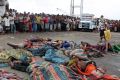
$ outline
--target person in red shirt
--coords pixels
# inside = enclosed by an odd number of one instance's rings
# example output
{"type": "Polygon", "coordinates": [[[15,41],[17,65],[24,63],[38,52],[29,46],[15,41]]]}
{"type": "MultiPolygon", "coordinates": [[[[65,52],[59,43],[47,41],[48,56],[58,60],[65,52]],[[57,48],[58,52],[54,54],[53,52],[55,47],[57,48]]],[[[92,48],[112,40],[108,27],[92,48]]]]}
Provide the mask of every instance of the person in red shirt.
{"type": "Polygon", "coordinates": [[[49,24],[48,21],[49,23],[48,17],[47,15],[44,19],[45,29],[45,31],[49,31],[49,24]]]}

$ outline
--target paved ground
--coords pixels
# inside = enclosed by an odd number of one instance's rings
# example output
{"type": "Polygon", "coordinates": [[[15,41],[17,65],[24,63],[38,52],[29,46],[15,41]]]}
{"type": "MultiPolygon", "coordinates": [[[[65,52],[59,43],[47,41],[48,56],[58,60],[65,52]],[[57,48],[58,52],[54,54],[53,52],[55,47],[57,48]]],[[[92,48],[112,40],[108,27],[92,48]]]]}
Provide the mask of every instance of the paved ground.
{"type": "MultiPolygon", "coordinates": [[[[66,40],[72,40],[77,42],[78,44],[81,41],[85,41],[90,43],[95,44],[99,41],[99,35],[98,33],[86,32],[43,32],[45,33],[41,32],[43,33],[22,33],[12,34],[4,35],[0,35],[0,47],[6,48],[9,49],[10,47],[6,45],[7,42],[11,42],[18,43],[22,41],[23,39],[28,38],[31,36],[37,36],[45,38],[49,37],[50,38],[57,40],[57,39],[66,40]]],[[[98,66],[102,66],[106,68],[107,68],[108,73],[113,74],[120,76],[120,55],[117,55],[113,56],[109,54],[110,55],[107,55],[103,58],[95,59],[98,65],[98,66]]],[[[120,33],[112,33],[112,38],[111,42],[115,41],[119,41],[120,43],[119,38],[120,40],[120,33]]],[[[19,73],[21,76],[25,77],[29,76],[27,74],[23,73],[19,73]]],[[[11,71],[14,71],[14,70],[9,69],[11,68],[5,68],[11,71]]],[[[15,71],[16,72],[18,73],[18,71],[15,71]]]]}

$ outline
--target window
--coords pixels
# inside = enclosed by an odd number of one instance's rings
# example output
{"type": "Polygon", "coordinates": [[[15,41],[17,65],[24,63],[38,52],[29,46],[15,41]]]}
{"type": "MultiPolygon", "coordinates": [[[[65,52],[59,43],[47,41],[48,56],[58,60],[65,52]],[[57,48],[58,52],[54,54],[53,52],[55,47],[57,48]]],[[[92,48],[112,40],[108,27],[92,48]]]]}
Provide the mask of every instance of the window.
{"type": "Polygon", "coordinates": [[[86,22],[82,23],[82,28],[89,28],[90,24],[91,23],[84,23],[86,22]]]}

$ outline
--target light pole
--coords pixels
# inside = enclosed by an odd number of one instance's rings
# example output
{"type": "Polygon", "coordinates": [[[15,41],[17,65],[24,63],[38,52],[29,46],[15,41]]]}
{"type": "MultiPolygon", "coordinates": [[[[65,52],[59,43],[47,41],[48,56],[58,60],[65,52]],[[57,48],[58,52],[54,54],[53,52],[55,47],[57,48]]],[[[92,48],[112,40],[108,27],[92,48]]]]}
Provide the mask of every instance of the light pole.
{"type": "Polygon", "coordinates": [[[70,7],[70,16],[73,16],[74,14],[74,0],[71,0],[70,7]]]}
{"type": "Polygon", "coordinates": [[[83,0],[81,0],[80,7],[80,27],[82,27],[81,20],[82,22],[83,10],[83,0]]]}

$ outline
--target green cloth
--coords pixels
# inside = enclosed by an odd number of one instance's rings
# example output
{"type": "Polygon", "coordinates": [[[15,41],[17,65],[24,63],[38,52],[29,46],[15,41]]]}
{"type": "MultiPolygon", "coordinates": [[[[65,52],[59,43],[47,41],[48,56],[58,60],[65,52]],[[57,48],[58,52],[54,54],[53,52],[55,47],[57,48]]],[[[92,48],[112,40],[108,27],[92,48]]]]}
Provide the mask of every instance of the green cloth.
{"type": "Polygon", "coordinates": [[[116,44],[118,45],[113,45],[112,48],[113,52],[120,52],[120,44],[116,44]]]}

